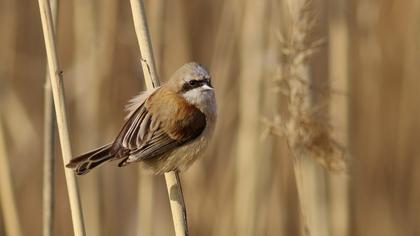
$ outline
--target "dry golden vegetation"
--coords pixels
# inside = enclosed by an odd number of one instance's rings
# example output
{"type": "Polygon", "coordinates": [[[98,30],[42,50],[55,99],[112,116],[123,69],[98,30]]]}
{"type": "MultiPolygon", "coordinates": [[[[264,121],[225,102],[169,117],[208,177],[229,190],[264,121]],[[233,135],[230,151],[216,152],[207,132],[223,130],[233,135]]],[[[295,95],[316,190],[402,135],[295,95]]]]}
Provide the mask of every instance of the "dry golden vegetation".
{"type": "MultiPolygon", "coordinates": [[[[420,2],[415,0],[398,1],[386,0],[224,0],[193,1],[145,0],[145,7],[159,80],[163,83],[176,68],[188,61],[197,61],[209,67],[217,94],[219,116],[214,139],[205,155],[180,177],[187,209],[189,234],[202,236],[259,235],[364,236],[377,235],[392,236],[420,234],[420,171],[420,99],[416,96],[420,90],[420,2]]],[[[0,235],[83,235],[83,223],[87,235],[176,235],[164,176],[148,176],[136,165],[119,168],[109,163],[83,177],[76,177],[84,219],[78,213],[77,189],[70,171],[64,171],[62,153],[67,158],[111,141],[123,123],[125,102],[151,85],[143,78],[144,59],[148,59],[134,28],[132,8],[128,0],[59,1],[55,39],[59,69],[63,78],[65,97],[54,96],[60,100],[56,126],[49,83],[48,64],[38,1],[0,0],[0,235]],[[66,140],[67,125],[70,139],[66,140]]]]}

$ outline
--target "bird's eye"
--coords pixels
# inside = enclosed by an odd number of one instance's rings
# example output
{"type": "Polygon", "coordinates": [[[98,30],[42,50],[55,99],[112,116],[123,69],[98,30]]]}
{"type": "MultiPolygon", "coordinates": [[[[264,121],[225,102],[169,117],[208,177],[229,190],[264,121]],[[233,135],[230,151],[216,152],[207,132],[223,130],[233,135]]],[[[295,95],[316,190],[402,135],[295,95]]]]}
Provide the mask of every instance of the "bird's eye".
{"type": "Polygon", "coordinates": [[[189,83],[189,85],[193,87],[197,85],[198,83],[198,81],[196,80],[191,80],[187,83],[189,83]]]}

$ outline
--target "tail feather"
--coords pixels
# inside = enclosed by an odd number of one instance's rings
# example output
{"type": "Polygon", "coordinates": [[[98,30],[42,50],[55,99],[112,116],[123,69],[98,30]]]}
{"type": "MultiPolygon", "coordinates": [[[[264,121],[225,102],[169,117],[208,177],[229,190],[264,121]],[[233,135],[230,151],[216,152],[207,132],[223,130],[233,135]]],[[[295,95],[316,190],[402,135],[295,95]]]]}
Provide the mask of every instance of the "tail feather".
{"type": "Polygon", "coordinates": [[[87,173],[92,169],[107,161],[111,160],[114,156],[114,155],[111,151],[112,144],[108,144],[104,146],[84,154],[73,159],[65,166],[68,168],[72,168],[75,172],[78,175],[82,175],[87,173]]]}

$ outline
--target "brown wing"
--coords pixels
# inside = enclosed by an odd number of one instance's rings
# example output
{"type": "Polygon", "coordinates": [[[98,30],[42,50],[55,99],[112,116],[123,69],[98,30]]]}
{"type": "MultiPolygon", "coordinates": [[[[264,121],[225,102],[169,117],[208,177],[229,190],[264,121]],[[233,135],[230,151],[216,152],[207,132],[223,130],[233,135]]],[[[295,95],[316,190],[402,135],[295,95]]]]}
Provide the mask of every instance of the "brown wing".
{"type": "Polygon", "coordinates": [[[160,88],[147,99],[130,117],[120,132],[113,145],[113,149],[117,154],[117,158],[124,158],[124,161],[119,165],[124,165],[127,158],[130,156],[130,162],[153,158],[161,155],[179,146],[192,140],[201,134],[206,125],[205,115],[198,109],[191,105],[187,104],[183,98],[178,95],[164,89],[160,88]]]}

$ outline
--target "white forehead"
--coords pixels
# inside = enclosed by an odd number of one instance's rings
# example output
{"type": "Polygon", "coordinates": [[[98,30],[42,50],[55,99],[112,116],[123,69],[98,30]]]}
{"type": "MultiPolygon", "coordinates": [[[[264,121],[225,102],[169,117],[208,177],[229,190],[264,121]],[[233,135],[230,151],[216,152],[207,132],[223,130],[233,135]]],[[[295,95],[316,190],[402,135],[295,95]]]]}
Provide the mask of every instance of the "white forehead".
{"type": "Polygon", "coordinates": [[[199,65],[197,66],[195,71],[198,76],[209,79],[210,78],[210,74],[209,73],[203,66],[199,65]]]}
{"type": "Polygon", "coordinates": [[[195,78],[196,79],[197,77],[202,78],[210,79],[210,75],[208,71],[201,65],[197,63],[193,62],[188,64],[184,66],[186,66],[190,72],[186,77],[185,79],[188,80],[195,78]]]}

